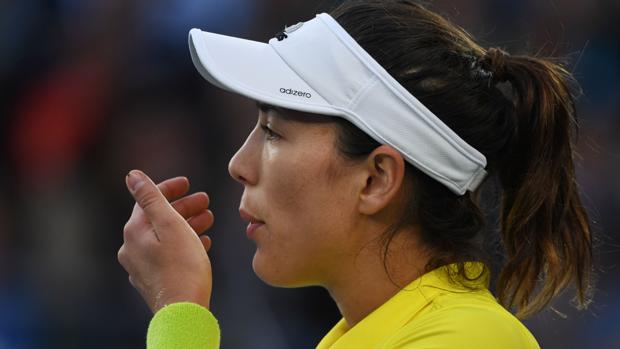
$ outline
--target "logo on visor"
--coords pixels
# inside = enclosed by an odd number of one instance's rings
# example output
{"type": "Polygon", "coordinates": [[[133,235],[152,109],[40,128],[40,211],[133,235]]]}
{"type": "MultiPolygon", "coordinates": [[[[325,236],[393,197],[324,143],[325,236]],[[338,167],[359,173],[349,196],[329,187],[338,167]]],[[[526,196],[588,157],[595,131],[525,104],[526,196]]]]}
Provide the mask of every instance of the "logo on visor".
{"type": "Polygon", "coordinates": [[[280,32],[278,32],[275,36],[279,42],[289,37],[288,36],[287,34],[291,34],[294,31],[300,28],[304,23],[305,22],[300,22],[296,24],[289,26],[285,26],[284,30],[280,32]]]}
{"type": "Polygon", "coordinates": [[[292,95],[302,97],[310,98],[312,97],[311,93],[300,91],[295,90],[291,89],[280,88],[280,93],[292,95]]]}

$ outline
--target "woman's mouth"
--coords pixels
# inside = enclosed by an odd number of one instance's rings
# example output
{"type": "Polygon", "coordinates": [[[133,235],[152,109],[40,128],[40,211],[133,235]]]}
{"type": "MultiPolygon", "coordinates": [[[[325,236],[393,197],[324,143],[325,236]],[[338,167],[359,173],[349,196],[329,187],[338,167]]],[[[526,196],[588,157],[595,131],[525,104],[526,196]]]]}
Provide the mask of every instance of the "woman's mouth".
{"type": "Polygon", "coordinates": [[[247,227],[246,230],[246,234],[248,238],[253,238],[251,237],[255,234],[253,233],[262,226],[265,224],[263,223],[254,223],[250,222],[247,227]]]}
{"type": "Polygon", "coordinates": [[[265,222],[260,220],[249,213],[244,209],[240,207],[239,211],[241,218],[247,221],[249,221],[249,223],[246,229],[246,233],[249,239],[250,238],[251,238],[256,230],[265,224],[265,222]]]}

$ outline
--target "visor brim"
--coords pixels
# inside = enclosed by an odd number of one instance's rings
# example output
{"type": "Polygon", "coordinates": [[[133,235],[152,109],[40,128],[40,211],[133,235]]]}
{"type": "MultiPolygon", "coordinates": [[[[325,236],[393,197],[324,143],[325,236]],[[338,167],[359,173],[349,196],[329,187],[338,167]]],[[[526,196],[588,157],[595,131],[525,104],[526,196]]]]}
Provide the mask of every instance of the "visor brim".
{"type": "Polygon", "coordinates": [[[202,31],[198,29],[192,29],[189,34],[189,43],[192,60],[199,73],[209,82],[225,90],[262,102],[285,108],[312,113],[331,115],[337,115],[338,111],[334,110],[323,98],[290,68],[287,64],[269,44],[202,31]]]}

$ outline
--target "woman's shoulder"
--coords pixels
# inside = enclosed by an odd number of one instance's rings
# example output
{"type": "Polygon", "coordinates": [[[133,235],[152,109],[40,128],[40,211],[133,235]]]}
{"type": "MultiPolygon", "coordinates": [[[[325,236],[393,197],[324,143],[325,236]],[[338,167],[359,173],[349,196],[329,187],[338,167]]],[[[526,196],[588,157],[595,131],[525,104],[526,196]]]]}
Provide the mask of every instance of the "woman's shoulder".
{"type": "Polygon", "coordinates": [[[409,322],[395,333],[386,343],[385,348],[426,348],[425,343],[434,348],[470,348],[483,349],[487,348],[524,349],[538,349],[539,345],[528,329],[512,314],[500,305],[489,291],[485,289],[480,291],[464,292],[432,292],[434,296],[427,306],[409,322]]]}

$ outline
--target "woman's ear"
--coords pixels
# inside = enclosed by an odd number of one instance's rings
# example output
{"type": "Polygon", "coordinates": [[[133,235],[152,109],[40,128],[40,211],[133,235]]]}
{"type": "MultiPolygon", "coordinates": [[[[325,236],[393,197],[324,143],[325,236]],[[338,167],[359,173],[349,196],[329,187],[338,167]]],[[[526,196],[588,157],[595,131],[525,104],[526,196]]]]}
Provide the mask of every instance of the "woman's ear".
{"type": "Polygon", "coordinates": [[[405,168],[404,160],[401,154],[393,148],[387,145],[381,145],[374,150],[367,158],[364,165],[365,167],[366,183],[363,189],[360,193],[359,209],[361,213],[368,215],[373,215],[385,208],[397,195],[400,191],[403,183],[405,168]]]}

